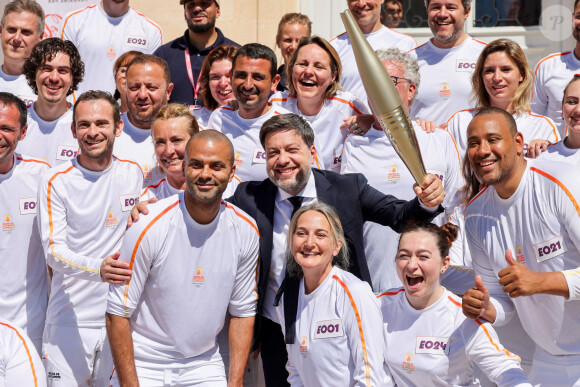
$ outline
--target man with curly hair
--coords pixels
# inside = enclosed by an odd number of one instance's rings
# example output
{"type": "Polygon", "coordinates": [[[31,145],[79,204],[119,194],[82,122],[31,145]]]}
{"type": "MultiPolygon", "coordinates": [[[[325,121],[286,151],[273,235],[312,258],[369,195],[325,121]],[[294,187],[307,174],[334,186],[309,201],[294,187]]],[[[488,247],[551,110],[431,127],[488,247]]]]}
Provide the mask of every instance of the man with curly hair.
{"type": "Polygon", "coordinates": [[[28,83],[37,97],[37,101],[28,106],[29,121],[28,133],[25,139],[18,144],[17,151],[22,154],[39,158],[47,162],[53,167],[75,157],[78,150],[78,144],[71,134],[72,112],[71,104],[66,99],[76,90],[84,75],[84,65],[76,48],[73,43],[56,38],[49,38],[37,44],[23,66],[23,71],[28,83]]]}

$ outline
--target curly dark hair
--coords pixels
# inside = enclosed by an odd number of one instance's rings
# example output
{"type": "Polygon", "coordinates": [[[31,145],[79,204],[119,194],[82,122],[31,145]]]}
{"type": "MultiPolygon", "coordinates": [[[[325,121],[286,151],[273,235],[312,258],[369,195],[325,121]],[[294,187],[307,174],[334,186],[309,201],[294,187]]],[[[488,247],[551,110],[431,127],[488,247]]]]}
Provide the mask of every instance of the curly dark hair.
{"type": "Polygon", "coordinates": [[[51,61],[59,53],[64,53],[69,56],[71,65],[71,73],[73,78],[72,85],[67,94],[67,96],[77,90],[79,83],[83,80],[85,69],[84,64],[76,47],[72,42],[63,40],[59,38],[47,38],[38,43],[33,49],[30,56],[25,62],[23,66],[23,72],[29,85],[35,94],[38,94],[38,89],[36,83],[36,77],[38,69],[47,62],[51,61]]]}

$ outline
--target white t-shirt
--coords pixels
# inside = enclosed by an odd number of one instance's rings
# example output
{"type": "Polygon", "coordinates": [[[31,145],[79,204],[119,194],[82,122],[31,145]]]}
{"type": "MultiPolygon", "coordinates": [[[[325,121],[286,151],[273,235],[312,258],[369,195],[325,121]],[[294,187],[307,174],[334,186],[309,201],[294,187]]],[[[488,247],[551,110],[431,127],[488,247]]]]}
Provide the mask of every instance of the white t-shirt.
{"type": "Polygon", "coordinates": [[[564,94],[564,90],[566,86],[576,73],[580,72],[580,60],[578,60],[572,50],[560,53],[555,53],[548,56],[539,61],[535,70],[535,79],[531,105],[532,111],[538,114],[544,115],[552,119],[556,123],[561,138],[565,137],[567,133],[567,128],[562,116],[562,102],[564,94]]]}
{"type": "Polygon", "coordinates": [[[121,116],[124,123],[123,133],[115,139],[114,146],[114,155],[122,160],[127,160],[137,162],[143,173],[143,183],[145,187],[161,179],[164,175],[163,171],[157,166],[155,151],[150,129],[142,129],[135,126],[129,121],[128,113],[125,113],[121,116]]]}
{"type": "MultiPolygon", "coordinates": [[[[382,130],[377,130],[373,127],[365,136],[349,135],[343,147],[341,173],[363,173],[371,186],[384,193],[392,195],[403,200],[411,200],[416,196],[413,190],[414,179],[382,130]]],[[[459,155],[452,137],[446,130],[438,129],[432,133],[426,133],[414,122],[413,127],[418,141],[424,163],[428,173],[433,173],[442,180],[446,193],[444,202],[445,212],[436,218],[435,223],[440,224],[446,223],[454,208],[461,202],[462,196],[460,191],[464,184],[459,161],[459,155]]],[[[389,227],[366,221],[363,230],[365,245],[365,253],[369,266],[374,291],[382,291],[402,285],[396,273],[394,260],[397,252],[399,235],[389,227]]]]}
{"type": "Polygon", "coordinates": [[[54,167],[66,162],[76,157],[79,149],[78,142],[72,135],[72,105],[69,110],[56,120],[52,121],[46,121],[39,117],[34,108],[35,104],[28,106],[28,127],[26,135],[24,139],[18,143],[16,150],[18,153],[23,154],[46,161],[50,166],[54,167]]]}
{"type": "Polygon", "coordinates": [[[289,96],[287,91],[283,92],[278,92],[272,96],[270,100],[273,104],[281,106],[293,113],[301,115],[308,121],[315,133],[315,146],[319,155],[327,169],[339,173],[341,164],[341,155],[344,142],[348,134],[350,133],[348,129],[341,130],[340,127],[344,122],[344,120],[354,115],[369,114],[370,112],[366,105],[351,93],[338,91],[334,97],[327,98],[320,112],[314,116],[306,116],[299,109],[297,103],[297,98],[289,96]]]}
{"type": "MultiPolygon", "coordinates": [[[[515,119],[518,131],[522,133],[524,138],[524,152],[526,152],[531,140],[538,139],[544,139],[556,144],[560,139],[559,134],[554,122],[550,118],[532,113],[523,112],[519,114],[513,114],[513,118],[515,119]]],[[[467,129],[469,124],[477,112],[476,108],[456,112],[449,120],[446,130],[452,134],[456,141],[462,160],[465,156],[467,147],[467,129]]]]}
{"type": "Polygon", "coordinates": [[[242,182],[254,180],[261,181],[268,178],[266,170],[266,155],[259,139],[259,133],[263,123],[276,114],[285,114],[290,112],[285,109],[278,106],[272,106],[267,113],[259,117],[251,119],[242,118],[237,110],[233,110],[225,105],[216,109],[212,114],[208,126],[209,129],[214,129],[221,132],[228,137],[234,146],[235,156],[236,174],[242,182]]]}
{"type": "MultiPolygon", "coordinates": [[[[165,177],[153,184],[146,187],[142,192],[140,196],[140,201],[148,200],[152,198],[156,198],[159,200],[175,195],[184,191],[179,189],[175,188],[169,184],[166,177],[165,177]]],[[[227,198],[232,197],[237,187],[241,182],[239,178],[234,175],[234,177],[228,185],[226,189],[222,195],[222,198],[227,198]]]]}
{"type": "Polygon", "coordinates": [[[580,208],[577,201],[580,196],[579,180],[560,162],[545,160],[527,160],[527,165],[516,192],[508,199],[500,198],[493,186],[484,187],[466,208],[465,225],[474,267],[477,274],[481,275],[484,283],[488,288],[497,312],[495,325],[500,326],[510,319],[515,307],[524,328],[536,345],[553,356],[580,354],[580,321],[580,208]],[[562,272],[569,287],[569,298],[543,294],[511,298],[503,291],[503,287],[498,281],[498,272],[508,266],[504,257],[507,249],[511,249],[514,258],[536,272],[562,272]]]}
{"type": "Polygon", "coordinates": [[[387,363],[397,386],[464,386],[479,385],[473,378],[473,368],[476,363],[486,375],[499,386],[531,386],[519,365],[519,358],[502,347],[490,323],[467,319],[462,312],[460,298],[446,290],[436,302],[426,308],[417,310],[410,305],[405,295],[405,290],[401,288],[379,295],[383,317],[387,351],[386,355],[387,363]]]}
{"type": "Polygon", "coordinates": [[[0,91],[4,92],[8,92],[13,94],[20,98],[27,106],[31,104],[37,100],[37,96],[32,90],[28,83],[24,74],[18,75],[9,75],[4,72],[1,65],[0,68],[0,91]]]}
{"type": "MultiPolygon", "coordinates": [[[[296,324],[296,343],[287,345],[289,381],[291,385],[307,386],[387,386],[390,381],[385,372],[386,367],[384,362],[386,351],[382,329],[382,319],[379,305],[368,284],[362,281],[346,271],[333,267],[327,278],[311,294],[305,294],[304,279],[300,283],[296,324]]],[[[284,303],[283,298],[276,310],[284,333],[285,332],[284,303]]]]}
{"type": "Polygon", "coordinates": [[[486,44],[468,36],[466,40],[458,46],[448,49],[437,48],[430,40],[409,53],[416,56],[420,67],[420,74],[421,82],[414,102],[410,109],[410,115],[416,119],[433,121],[438,125],[446,122],[455,111],[471,108],[474,104],[470,101],[472,88],[471,79],[477,59],[486,44]]]}
{"type": "Polygon", "coordinates": [[[113,70],[116,59],[127,51],[136,50],[150,55],[163,43],[161,27],[140,13],[131,8],[124,15],[117,17],[111,17],[106,14],[99,1],[99,3],[69,13],[62,22],[61,39],[72,41],[78,49],[85,66],[85,73],[84,80],[79,85],[75,95],[79,95],[88,90],[103,90],[113,94],[115,90],[115,84],[113,70]]]}
{"type": "Polygon", "coordinates": [[[216,338],[223,326],[226,312],[237,317],[253,317],[256,311],[259,244],[258,230],[252,218],[233,205],[222,201],[216,218],[209,224],[203,225],[195,222],[185,207],[184,194],[180,194],[149,205],[149,214],[145,215],[126,232],[119,260],[130,262],[133,272],[131,280],[124,285],[110,285],[107,312],[130,319],[136,365],[151,368],[189,368],[196,363],[219,356],[216,338]]]}
{"type": "Polygon", "coordinates": [[[197,108],[192,110],[192,114],[194,115],[199,126],[200,130],[204,130],[208,128],[209,120],[211,116],[212,112],[205,107],[200,107],[202,108],[197,108]]]}
{"type": "MultiPolygon", "coordinates": [[[[359,72],[354,54],[348,34],[345,32],[328,41],[336,50],[342,63],[342,73],[340,79],[340,84],[344,90],[353,94],[368,107],[368,99],[359,72]]],[[[381,28],[377,31],[364,35],[373,50],[395,48],[405,52],[413,49],[418,46],[416,40],[412,37],[381,25],[381,28]]]]}
{"type": "Polygon", "coordinates": [[[142,184],[142,175],[137,165],[131,162],[122,162],[114,157],[110,167],[104,171],[91,171],[81,167],[76,158],[70,162],[51,169],[41,179],[39,190],[38,213],[40,232],[47,262],[53,271],[47,318],[47,324],[84,327],[101,327],[105,325],[104,314],[106,307],[107,284],[101,281],[100,266],[103,259],[119,250],[126,227],[126,222],[131,209],[138,200],[142,184]]]}
{"type": "Polygon", "coordinates": [[[2,318],[0,322],[0,385],[5,386],[26,386],[47,387],[46,374],[43,364],[32,343],[25,333],[13,324],[2,318]]]}
{"type": "Polygon", "coordinates": [[[2,214],[2,228],[0,248],[0,268],[3,278],[0,282],[0,316],[9,320],[27,332],[28,336],[33,340],[42,339],[48,299],[48,278],[44,253],[39,234],[37,220],[37,192],[39,179],[49,168],[47,163],[16,154],[14,154],[14,167],[7,174],[0,174],[0,214],[2,214]]]}
{"type": "Polygon", "coordinates": [[[563,140],[553,144],[549,145],[546,151],[541,154],[540,157],[542,159],[552,160],[565,162],[574,166],[572,168],[580,165],[580,148],[573,149],[566,146],[563,140]]]}

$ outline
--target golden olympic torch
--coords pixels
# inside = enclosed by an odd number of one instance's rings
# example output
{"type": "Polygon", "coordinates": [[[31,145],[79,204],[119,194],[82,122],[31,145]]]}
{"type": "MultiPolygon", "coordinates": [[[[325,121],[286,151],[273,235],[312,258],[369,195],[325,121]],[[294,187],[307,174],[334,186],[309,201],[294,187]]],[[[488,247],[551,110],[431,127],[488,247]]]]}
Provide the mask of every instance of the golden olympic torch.
{"type": "Polygon", "coordinates": [[[388,73],[365,38],[350,11],[346,10],[340,14],[351,42],[358,69],[374,115],[396,151],[413,176],[417,184],[421,185],[426,173],[418,143],[408,113],[405,108],[403,102],[388,73]]]}

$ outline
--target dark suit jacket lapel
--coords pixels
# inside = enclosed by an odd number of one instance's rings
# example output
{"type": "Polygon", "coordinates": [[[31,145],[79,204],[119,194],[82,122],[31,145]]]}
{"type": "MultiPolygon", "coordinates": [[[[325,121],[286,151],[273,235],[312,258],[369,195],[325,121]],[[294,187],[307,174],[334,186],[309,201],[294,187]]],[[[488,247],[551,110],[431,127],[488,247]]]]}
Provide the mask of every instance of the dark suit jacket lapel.
{"type": "Polygon", "coordinates": [[[260,236],[260,250],[261,258],[260,283],[264,289],[260,291],[264,292],[267,285],[267,280],[271,264],[271,257],[273,245],[273,220],[275,205],[275,200],[278,188],[268,180],[260,187],[262,189],[259,195],[256,195],[256,206],[257,208],[256,221],[259,228],[260,236]]]}
{"type": "Polygon", "coordinates": [[[336,202],[335,197],[336,193],[332,190],[332,186],[323,174],[317,169],[312,169],[313,175],[314,173],[316,191],[318,199],[323,202],[332,206],[334,206],[336,202]]]}

